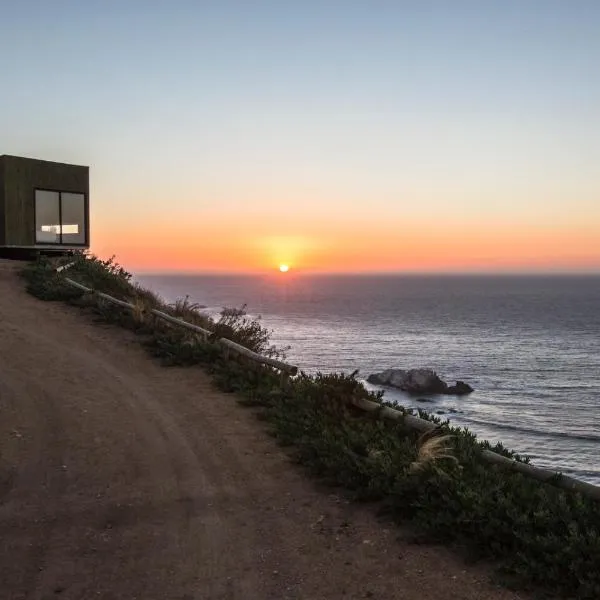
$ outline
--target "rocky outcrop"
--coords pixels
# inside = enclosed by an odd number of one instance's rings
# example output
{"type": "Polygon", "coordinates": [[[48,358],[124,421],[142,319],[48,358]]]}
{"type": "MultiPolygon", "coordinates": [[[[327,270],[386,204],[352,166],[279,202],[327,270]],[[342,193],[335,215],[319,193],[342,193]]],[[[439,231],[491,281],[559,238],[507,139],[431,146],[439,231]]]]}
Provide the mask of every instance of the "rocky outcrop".
{"type": "Polygon", "coordinates": [[[472,387],[468,384],[462,381],[457,381],[455,385],[448,387],[445,393],[453,395],[463,395],[468,394],[474,391],[472,387]]]}
{"type": "Polygon", "coordinates": [[[393,387],[412,394],[446,394],[459,395],[468,394],[474,390],[471,386],[461,381],[457,381],[455,385],[450,386],[439,377],[433,370],[427,369],[412,369],[408,370],[398,369],[389,369],[379,373],[371,374],[367,379],[368,383],[393,387]]]}

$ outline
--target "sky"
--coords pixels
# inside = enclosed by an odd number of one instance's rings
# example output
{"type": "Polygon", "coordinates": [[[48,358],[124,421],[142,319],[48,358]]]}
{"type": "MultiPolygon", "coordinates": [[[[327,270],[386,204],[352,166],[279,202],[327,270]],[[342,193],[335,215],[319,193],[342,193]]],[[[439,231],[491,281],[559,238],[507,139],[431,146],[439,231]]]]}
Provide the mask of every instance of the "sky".
{"type": "Polygon", "coordinates": [[[266,272],[285,262],[298,272],[600,271],[600,3],[595,0],[285,1],[62,1],[0,0],[0,152],[90,166],[91,250],[102,257],[113,255],[133,272],[266,272]]]}

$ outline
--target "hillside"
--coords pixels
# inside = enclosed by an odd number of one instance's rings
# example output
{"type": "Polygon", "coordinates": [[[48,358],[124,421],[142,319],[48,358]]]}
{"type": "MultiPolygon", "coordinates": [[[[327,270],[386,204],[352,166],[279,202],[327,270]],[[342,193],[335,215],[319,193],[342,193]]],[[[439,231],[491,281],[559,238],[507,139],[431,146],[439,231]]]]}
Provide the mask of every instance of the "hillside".
{"type": "Polygon", "coordinates": [[[329,490],[318,489],[278,448],[249,410],[239,407],[232,396],[216,391],[200,368],[163,368],[150,359],[130,332],[94,323],[67,305],[41,302],[27,295],[12,263],[0,264],[0,569],[2,598],[202,599],[296,599],[381,598],[512,599],[520,597],[489,584],[486,572],[465,565],[448,550],[408,544],[400,531],[376,520],[372,510],[349,504],[329,490]]]}

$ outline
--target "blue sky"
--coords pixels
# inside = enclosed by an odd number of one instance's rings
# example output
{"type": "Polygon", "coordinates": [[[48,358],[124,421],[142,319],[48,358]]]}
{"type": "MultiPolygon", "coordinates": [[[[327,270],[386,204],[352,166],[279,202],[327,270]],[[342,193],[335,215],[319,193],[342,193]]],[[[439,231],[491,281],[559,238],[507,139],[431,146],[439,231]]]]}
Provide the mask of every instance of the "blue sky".
{"type": "MultiPolygon", "coordinates": [[[[188,239],[190,227],[241,231],[250,221],[261,236],[322,238],[317,222],[328,223],[338,246],[332,254],[344,261],[343,247],[356,231],[382,226],[390,239],[398,229],[424,227],[434,216],[453,226],[491,227],[495,235],[520,227],[565,228],[566,240],[589,236],[593,223],[600,224],[600,2],[588,0],[557,1],[351,2],[30,2],[26,0],[3,5],[0,32],[1,107],[0,112],[1,152],[92,165],[93,238],[99,250],[138,257],[159,227],[165,240],[188,239]],[[123,238],[134,227],[135,242],[123,238]]],[[[600,248],[592,247],[586,259],[600,266],[600,248]]]]}

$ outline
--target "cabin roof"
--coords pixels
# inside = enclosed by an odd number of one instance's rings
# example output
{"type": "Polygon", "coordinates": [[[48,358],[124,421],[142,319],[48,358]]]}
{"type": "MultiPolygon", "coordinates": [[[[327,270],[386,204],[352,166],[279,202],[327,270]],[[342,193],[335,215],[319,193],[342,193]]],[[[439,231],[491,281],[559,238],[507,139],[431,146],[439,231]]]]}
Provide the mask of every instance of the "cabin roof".
{"type": "Polygon", "coordinates": [[[0,154],[0,160],[7,158],[8,159],[13,159],[25,161],[31,161],[40,163],[44,163],[63,166],[73,166],[83,168],[89,168],[89,166],[77,164],[46,160],[42,159],[27,157],[13,155],[7,154],[0,154]]]}

